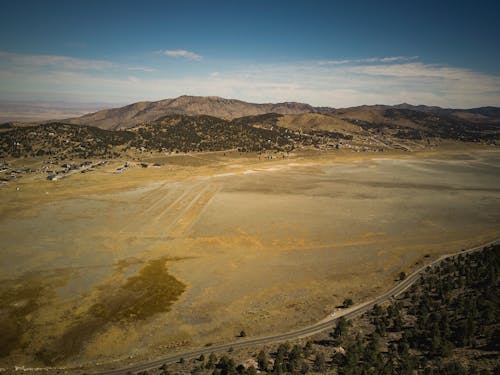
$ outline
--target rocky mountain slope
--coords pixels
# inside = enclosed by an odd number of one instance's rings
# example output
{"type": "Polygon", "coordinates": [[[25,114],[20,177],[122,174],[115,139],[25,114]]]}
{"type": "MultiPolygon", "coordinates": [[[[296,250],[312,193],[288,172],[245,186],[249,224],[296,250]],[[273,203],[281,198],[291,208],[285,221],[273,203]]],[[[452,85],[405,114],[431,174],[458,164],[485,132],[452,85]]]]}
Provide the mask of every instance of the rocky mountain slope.
{"type": "Polygon", "coordinates": [[[467,109],[443,108],[435,106],[417,105],[413,105],[405,103],[394,105],[395,106],[383,105],[362,106],[340,109],[329,111],[332,113],[357,110],[360,111],[372,111],[392,109],[410,110],[443,116],[450,116],[477,123],[500,123],[500,107],[483,107],[467,109]]]}
{"type": "MultiPolygon", "coordinates": [[[[123,107],[102,110],[79,117],[67,119],[60,122],[81,125],[89,125],[109,130],[126,129],[156,120],[161,117],[172,115],[186,115],[193,116],[206,115],[226,120],[232,120],[236,118],[273,113],[285,115],[304,115],[297,121],[302,122],[307,118],[308,126],[314,128],[319,126],[325,128],[325,123],[329,123],[328,128],[345,127],[349,128],[349,124],[356,120],[379,124],[386,124],[417,128],[421,128],[422,122],[416,118],[425,118],[425,123],[429,124],[434,121],[458,124],[462,123],[485,124],[500,124],[500,108],[492,107],[487,107],[468,109],[451,109],[421,105],[415,106],[405,103],[393,106],[381,105],[363,106],[338,109],[327,107],[314,107],[308,104],[291,102],[279,103],[256,104],[233,99],[226,99],[218,97],[183,96],[173,99],[168,99],[152,102],[138,102],[123,107]],[[329,118],[319,116],[328,114],[329,118]]],[[[293,119],[285,125],[296,126],[297,120],[293,119]]]]}
{"type": "Polygon", "coordinates": [[[66,123],[95,126],[104,129],[126,129],[145,122],[153,121],[164,116],[177,114],[194,116],[199,115],[207,115],[227,120],[231,120],[239,117],[269,113],[292,114],[316,112],[315,108],[307,104],[290,102],[271,104],[255,104],[233,99],[227,99],[216,97],[183,96],[173,99],[168,99],[152,102],[140,102],[128,105],[124,107],[103,110],[80,117],[63,120],[66,123]]]}

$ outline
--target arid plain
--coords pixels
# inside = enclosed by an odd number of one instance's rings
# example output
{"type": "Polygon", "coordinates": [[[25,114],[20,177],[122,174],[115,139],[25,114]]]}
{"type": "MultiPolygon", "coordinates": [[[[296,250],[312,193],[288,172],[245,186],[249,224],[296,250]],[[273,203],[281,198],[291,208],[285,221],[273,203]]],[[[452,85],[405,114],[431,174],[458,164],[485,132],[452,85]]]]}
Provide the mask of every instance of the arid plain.
{"type": "Polygon", "coordinates": [[[275,160],[261,160],[255,155],[213,153],[165,157],[157,168],[131,168],[120,174],[113,173],[118,162],[86,175],[78,174],[56,182],[35,176],[0,187],[2,206],[0,214],[0,293],[3,305],[0,311],[2,357],[0,367],[22,366],[77,366],[132,358],[136,361],[175,351],[236,340],[242,329],[251,337],[287,331],[323,319],[348,297],[358,302],[378,294],[393,284],[401,270],[406,272],[440,255],[500,237],[500,152],[480,147],[403,154],[305,153],[275,160]]]}

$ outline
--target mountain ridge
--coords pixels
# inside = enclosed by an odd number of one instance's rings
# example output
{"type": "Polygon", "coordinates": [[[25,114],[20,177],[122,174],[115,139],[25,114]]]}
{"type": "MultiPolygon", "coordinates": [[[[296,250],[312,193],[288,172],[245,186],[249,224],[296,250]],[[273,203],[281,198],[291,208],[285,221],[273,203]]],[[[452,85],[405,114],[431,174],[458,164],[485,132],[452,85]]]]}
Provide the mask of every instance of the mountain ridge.
{"type": "Polygon", "coordinates": [[[208,115],[226,120],[230,120],[241,117],[268,113],[289,114],[309,113],[318,111],[309,104],[294,102],[272,103],[251,103],[235,99],[230,99],[214,96],[203,97],[185,95],[175,98],[149,102],[143,101],[116,108],[102,110],[79,117],[62,120],[67,123],[82,125],[90,125],[109,130],[130,128],[144,122],[153,121],[163,116],[180,114],[193,116],[200,115],[208,115]]]}
{"type": "MultiPolygon", "coordinates": [[[[176,98],[164,99],[157,101],[141,101],[120,107],[105,109],[78,117],[69,118],[61,121],[72,124],[81,125],[89,125],[108,130],[127,129],[143,123],[153,121],[167,115],[187,115],[192,116],[207,115],[227,120],[248,116],[254,116],[269,113],[275,113],[283,115],[298,115],[312,113],[332,116],[340,118],[347,113],[351,114],[360,112],[375,113],[388,109],[409,110],[419,112],[430,113],[442,116],[451,116],[474,123],[500,123],[500,107],[483,107],[467,109],[456,109],[422,105],[413,105],[406,103],[394,105],[367,105],[344,108],[322,107],[315,107],[309,104],[297,102],[263,103],[255,103],[247,102],[237,99],[229,99],[216,96],[194,96],[184,95],[176,98]]],[[[359,118],[366,121],[366,118],[359,118]]]]}

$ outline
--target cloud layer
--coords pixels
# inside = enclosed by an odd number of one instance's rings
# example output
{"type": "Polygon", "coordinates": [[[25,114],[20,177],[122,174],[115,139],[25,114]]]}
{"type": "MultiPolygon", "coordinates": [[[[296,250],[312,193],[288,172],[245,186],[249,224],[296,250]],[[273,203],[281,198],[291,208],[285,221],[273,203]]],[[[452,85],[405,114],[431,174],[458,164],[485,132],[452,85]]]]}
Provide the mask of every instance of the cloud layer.
{"type": "Polygon", "coordinates": [[[189,60],[200,61],[203,57],[191,51],[179,49],[177,50],[162,50],[160,51],[163,55],[178,58],[180,57],[189,60]]]}
{"type": "MultiPolygon", "coordinates": [[[[0,100],[55,100],[129,103],[144,100],[156,100],[184,95],[215,95],[257,102],[299,101],[321,106],[343,107],[366,104],[395,104],[403,102],[461,108],[467,108],[490,105],[500,106],[500,77],[481,73],[466,69],[443,65],[427,64],[412,56],[376,57],[349,60],[313,61],[273,64],[215,63],[204,59],[202,63],[195,64],[196,70],[188,72],[167,68],[161,65],[151,67],[132,65],[110,61],[78,59],[66,56],[34,55],[23,55],[0,51],[0,100]]],[[[201,56],[185,50],[166,50],[161,53],[168,56],[200,61],[201,56]]]]}
{"type": "Polygon", "coordinates": [[[405,62],[414,60],[418,59],[418,56],[392,56],[388,57],[375,57],[359,59],[330,60],[320,61],[320,65],[338,65],[355,64],[378,63],[386,63],[405,62]]]}
{"type": "Polygon", "coordinates": [[[0,61],[5,61],[17,66],[24,66],[53,67],[76,70],[99,70],[108,69],[118,66],[114,63],[109,61],[102,60],[80,59],[66,56],[52,55],[23,55],[4,51],[0,51],[0,61]]]}

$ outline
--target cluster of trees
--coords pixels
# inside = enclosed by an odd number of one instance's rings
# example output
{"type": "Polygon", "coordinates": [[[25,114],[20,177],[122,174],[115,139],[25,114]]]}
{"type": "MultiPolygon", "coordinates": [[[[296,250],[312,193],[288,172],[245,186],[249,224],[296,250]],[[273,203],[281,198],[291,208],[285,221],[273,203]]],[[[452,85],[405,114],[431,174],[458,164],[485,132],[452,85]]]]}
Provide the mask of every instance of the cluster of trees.
{"type": "Polygon", "coordinates": [[[144,124],[132,129],[137,134],[136,138],[132,141],[131,146],[138,148],[143,147],[149,150],[162,150],[186,152],[195,151],[218,151],[232,149],[239,149],[245,151],[279,150],[280,151],[293,149],[293,142],[286,135],[286,128],[280,131],[251,126],[241,121],[228,121],[210,116],[170,115],[147,124],[144,124]]]}
{"type": "MultiPolygon", "coordinates": [[[[493,351],[498,364],[500,335],[499,313],[500,309],[499,286],[500,246],[490,246],[482,251],[450,258],[434,268],[430,268],[403,298],[385,307],[376,305],[365,317],[371,323],[372,331],[364,337],[344,335],[345,330],[336,330],[333,335],[337,344],[343,344],[346,354],[333,356],[333,362],[338,366],[337,373],[342,374],[412,374],[416,371],[425,374],[487,374],[492,373],[481,366],[472,365],[465,367],[461,362],[456,360],[464,350],[481,350],[490,355],[493,351]]],[[[500,365],[493,369],[494,374],[500,373],[500,365]]],[[[339,324],[345,325],[340,319],[339,324]]]]}
{"type": "Polygon", "coordinates": [[[0,157],[64,156],[66,158],[108,158],[119,157],[120,153],[132,147],[147,151],[191,152],[204,151],[217,151],[235,149],[245,152],[256,152],[270,150],[288,152],[298,147],[328,145],[347,137],[339,133],[323,131],[312,131],[305,133],[281,127],[276,124],[280,115],[267,114],[265,115],[244,117],[230,121],[210,116],[170,115],[125,131],[105,130],[90,126],[53,123],[27,127],[7,127],[6,131],[0,132],[0,157]]]}
{"type": "MultiPolygon", "coordinates": [[[[499,288],[500,246],[494,245],[477,252],[448,259],[433,268],[429,267],[419,281],[402,297],[386,306],[376,305],[353,324],[344,318],[339,318],[335,327],[326,338],[307,342],[304,346],[282,343],[272,352],[261,350],[255,357],[257,365],[246,368],[227,355],[218,358],[212,353],[208,359],[200,358],[191,373],[216,374],[254,374],[258,371],[271,374],[306,374],[311,373],[349,375],[388,374],[412,375],[416,373],[428,375],[472,375],[500,374],[499,358],[500,334],[499,313],[500,309],[499,288]],[[484,351],[493,361],[475,362],[476,356],[468,356],[466,363],[461,360],[468,350],[484,351]]],[[[349,305],[353,302],[346,299],[343,305],[349,305]]],[[[171,374],[164,367],[163,374],[171,374]]],[[[401,273],[400,279],[407,277],[401,273]]]]}
{"type": "Polygon", "coordinates": [[[437,137],[438,135],[426,130],[422,129],[418,129],[410,128],[402,126],[396,124],[386,123],[382,123],[370,122],[362,120],[356,119],[343,118],[343,120],[351,123],[360,127],[364,130],[370,132],[368,133],[384,136],[391,136],[403,140],[419,140],[437,137]]]}
{"type": "Polygon", "coordinates": [[[119,156],[114,147],[126,144],[131,141],[134,137],[132,133],[125,131],[109,131],[100,129],[95,127],[57,123],[49,123],[35,126],[25,127],[14,127],[9,130],[0,133],[0,157],[24,157],[47,156],[74,158],[111,158],[119,156]]]}
{"type": "MultiPolygon", "coordinates": [[[[326,364],[326,357],[324,353],[314,351],[312,342],[308,342],[305,346],[295,345],[292,348],[289,343],[280,344],[275,352],[269,354],[263,350],[258,353],[256,358],[257,366],[250,365],[246,367],[241,364],[237,365],[233,358],[228,355],[223,355],[219,358],[213,353],[207,358],[202,355],[195,361],[195,365],[190,372],[194,374],[235,375],[250,375],[257,374],[258,371],[262,373],[283,374],[306,374],[312,371],[325,371],[327,367],[326,364]]],[[[164,375],[173,373],[168,370],[166,366],[162,366],[160,373],[164,375]]]]}
{"type": "Polygon", "coordinates": [[[499,337],[498,314],[500,310],[499,287],[498,282],[500,259],[500,246],[492,246],[479,253],[470,254],[466,256],[462,255],[446,261],[431,271],[427,277],[421,278],[419,284],[415,285],[412,291],[413,304],[407,313],[415,319],[416,323],[405,330],[403,339],[407,341],[410,347],[426,352],[428,357],[445,357],[451,354],[453,348],[473,347],[475,348],[499,350],[499,337]]]}
{"type": "Polygon", "coordinates": [[[255,152],[268,150],[283,151],[290,151],[299,146],[317,146],[346,137],[339,133],[323,131],[314,131],[303,133],[282,127],[276,124],[280,115],[272,114],[249,116],[230,121],[210,116],[169,115],[147,124],[140,125],[133,129],[137,135],[131,145],[137,148],[143,147],[149,150],[164,150],[185,152],[194,151],[216,151],[232,149],[238,149],[245,152],[255,152]]]}
{"type": "Polygon", "coordinates": [[[492,141],[498,138],[498,132],[500,128],[498,124],[479,124],[471,122],[451,116],[446,116],[407,109],[402,109],[390,108],[383,111],[383,116],[386,120],[382,123],[372,122],[357,119],[343,118],[343,120],[354,124],[367,131],[392,136],[400,139],[419,140],[431,138],[440,138],[471,142],[484,141],[492,141]],[[419,129],[398,125],[398,122],[402,122],[410,120],[419,125],[419,129]]]}

